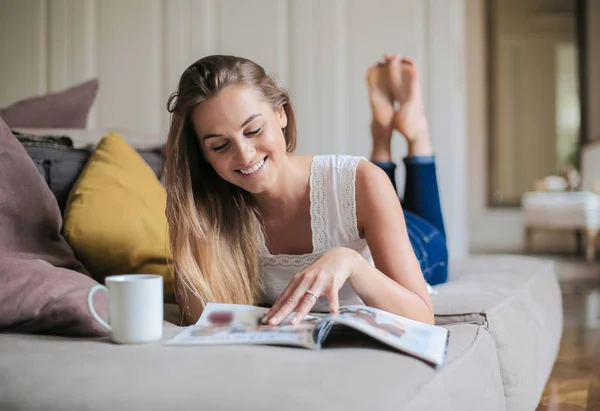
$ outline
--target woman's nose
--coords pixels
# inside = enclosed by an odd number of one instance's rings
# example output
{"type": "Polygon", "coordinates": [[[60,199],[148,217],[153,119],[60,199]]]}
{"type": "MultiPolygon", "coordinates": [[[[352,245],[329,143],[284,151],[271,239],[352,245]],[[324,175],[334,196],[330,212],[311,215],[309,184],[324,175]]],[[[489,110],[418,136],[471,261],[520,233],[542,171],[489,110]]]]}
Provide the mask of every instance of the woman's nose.
{"type": "Polygon", "coordinates": [[[244,142],[238,146],[237,154],[239,162],[243,165],[249,165],[255,160],[255,156],[256,152],[254,145],[250,142],[244,142]]]}

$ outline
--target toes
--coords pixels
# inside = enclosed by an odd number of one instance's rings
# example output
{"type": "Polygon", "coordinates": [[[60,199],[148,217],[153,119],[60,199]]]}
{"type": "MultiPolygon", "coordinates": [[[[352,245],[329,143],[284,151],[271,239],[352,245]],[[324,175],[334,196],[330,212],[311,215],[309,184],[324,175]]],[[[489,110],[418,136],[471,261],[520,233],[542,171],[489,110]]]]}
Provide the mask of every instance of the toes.
{"type": "Polygon", "coordinates": [[[393,53],[385,53],[384,56],[385,62],[388,63],[391,61],[396,60],[400,60],[403,58],[401,54],[393,53]]]}
{"type": "Polygon", "coordinates": [[[418,79],[419,75],[418,68],[417,64],[411,59],[407,58],[403,58],[402,63],[403,71],[405,71],[409,74],[412,79],[418,79]]]}
{"type": "Polygon", "coordinates": [[[388,76],[392,92],[395,98],[399,97],[397,94],[401,88],[402,82],[402,74],[400,64],[400,58],[395,58],[389,62],[387,66],[388,72],[388,76]]]}
{"type": "Polygon", "coordinates": [[[372,83],[378,77],[379,65],[372,65],[367,71],[366,78],[369,83],[372,83]]]}
{"type": "Polygon", "coordinates": [[[404,80],[408,82],[411,83],[417,80],[418,80],[418,71],[416,65],[412,62],[408,63],[403,63],[401,68],[403,81],[404,80]]]}

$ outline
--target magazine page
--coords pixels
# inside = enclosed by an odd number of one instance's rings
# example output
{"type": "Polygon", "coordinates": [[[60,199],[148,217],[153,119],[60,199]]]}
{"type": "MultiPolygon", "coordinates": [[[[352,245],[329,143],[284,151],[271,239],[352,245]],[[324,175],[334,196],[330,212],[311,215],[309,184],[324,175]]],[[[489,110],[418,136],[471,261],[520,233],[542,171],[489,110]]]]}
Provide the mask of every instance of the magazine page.
{"type": "MultiPolygon", "coordinates": [[[[446,357],[448,336],[448,329],[423,323],[395,315],[372,307],[357,305],[352,306],[342,306],[337,313],[323,320],[330,320],[337,324],[342,324],[363,332],[380,341],[406,353],[421,359],[435,366],[443,365],[446,357]]],[[[331,327],[319,327],[323,330],[319,333],[317,343],[320,344],[326,337],[327,333],[331,327]]]]}
{"type": "Polygon", "coordinates": [[[320,317],[308,315],[296,325],[289,325],[291,319],[295,313],[291,313],[281,325],[273,326],[262,324],[261,320],[269,308],[245,305],[208,303],[196,324],[187,327],[173,338],[164,344],[171,345],[208,345],[231,344],[257,344],[290,345],[314,349],[318,348],[314,336],[315,326],[321,319],[320,317]]]}

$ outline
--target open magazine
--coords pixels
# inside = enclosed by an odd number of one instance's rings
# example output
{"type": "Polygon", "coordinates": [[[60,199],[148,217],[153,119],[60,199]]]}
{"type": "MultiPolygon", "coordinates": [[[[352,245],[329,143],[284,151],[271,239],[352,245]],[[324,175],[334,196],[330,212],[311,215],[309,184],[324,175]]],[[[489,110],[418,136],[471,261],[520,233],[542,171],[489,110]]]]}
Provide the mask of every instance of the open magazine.
{"type": "Polygon", "coordinates": [[[447,329],[422,323],[402,317],[371,307],[359,305],[342,306],[336,314],[308,315],[301,321],[294,325],[289,324],[295,313],[291,313],[280,325],[274,326],[261,323],[268,308],[245,305],[208,303],[197,323],[186,328],[164,344],[171,345],[256,344],[297,346],[312,349],[321,349],[323,344],[332,328],[337,325],[349,327],[372,337],[402,352],[420,359],[436,367],[442,365],[445,360],[449,333],[447,329]]]}

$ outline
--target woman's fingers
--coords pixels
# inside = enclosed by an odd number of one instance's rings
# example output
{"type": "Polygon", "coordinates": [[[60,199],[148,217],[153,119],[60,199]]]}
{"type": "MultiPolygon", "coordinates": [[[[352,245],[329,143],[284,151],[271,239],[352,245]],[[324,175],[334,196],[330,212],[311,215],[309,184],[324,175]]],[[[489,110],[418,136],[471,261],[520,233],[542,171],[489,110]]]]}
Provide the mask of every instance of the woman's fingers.
{"type": "Polygon", "coordinates": [[[267,323],[272,317],[276,315],[283,306],[287,304],[295,307],[297,303],[294,299],[292,295],[296,288],[299,283],[303,280],[304,274],[305,273],[301,272],[294,276],[290,282],[270,309],[268,310],[263,319],[263,323],[267,323]]]}
{"type": "Polygon", "coordinates": [[[337,288],[331,287],[330,290],[328,297],[329,301],[330,312],[333,313],[337,313],[339,309],[339,296],[337,288]]]}
{"type": "Polygon", "coordinates": [[[287,317],[292,312],[297,309],[298,304],[303,297],[307,290],[314,280],[314,275],[309,272],[303,272],[296,276],[300,280],[290,283],[286,289],[289,289],[289,293],[284,296],[282,293],[282,298],[278,307],[273,307],[270,311],[273,313],[267,321],[271,325],[277,325],[287,317]]]}
{"type": "Polygon", "coordinates": [[[301,299],[299,304],[296,310],[296,315],[292,318],[291,323],[294,324],[301,320],[309,313],[316,303],[318,299],[323,293],[327,288],[329,279],[326,275],[317,276],[317,277],[310,287],[304,290],[304,295],[301,299]]]}

